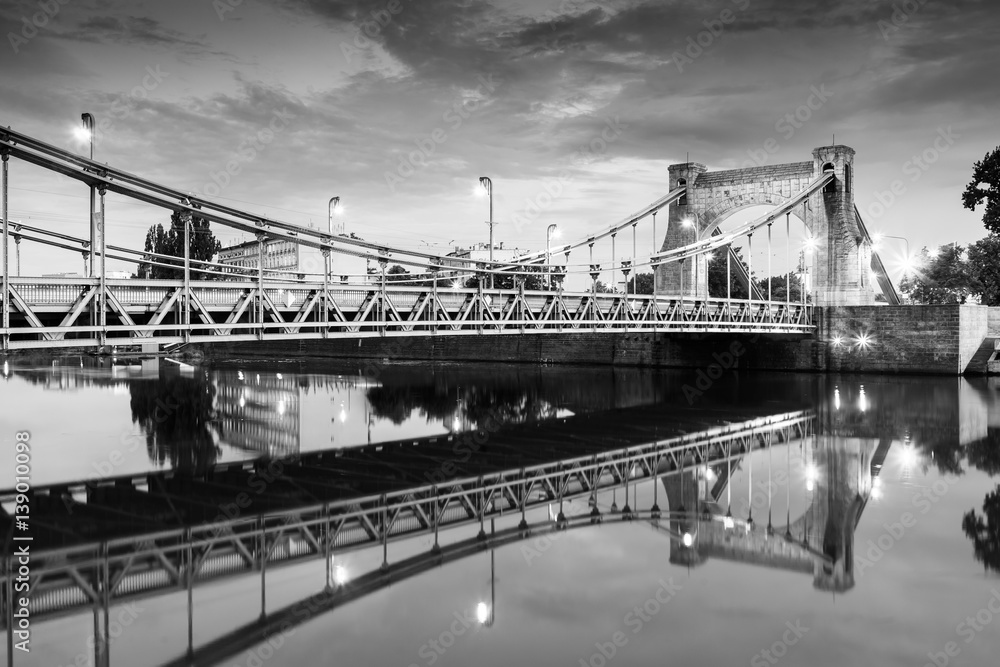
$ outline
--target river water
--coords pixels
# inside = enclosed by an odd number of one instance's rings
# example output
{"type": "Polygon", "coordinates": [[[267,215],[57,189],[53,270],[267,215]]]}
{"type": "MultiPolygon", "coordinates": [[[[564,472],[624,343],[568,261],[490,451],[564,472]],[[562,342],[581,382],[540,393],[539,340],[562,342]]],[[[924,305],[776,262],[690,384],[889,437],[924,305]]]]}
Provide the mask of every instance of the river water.
{"type": "MultiPolygon", "coordinates": [[[[35,487],[172,469],[194,475],[217,463],[473,431],[490,419],[510,425],[636,408],[655,415],[665,432],[697,431],[701,426],[800,409],[818,416],[811,434],[743,458],[734,468],[690,472],[690,487],[679,494],[718,518],[731,513],[733,522],[699,522],[683,528],[695,544],[683,546],[669,525],[622,520],[610,510],[628,501],[605,492],[596,501],[607,517],[602,524],[538,536],[477,554],[398,582],[298,625],[267,643],[248,647],[221,665],[664,665],[996,665],[1000,641],[1000,381],[983,379],[779,374],[742,375],[623,368],[509,365],[225,361],[194,368],[175,364],[65,358],[41,365],[6,362],[0,382],[0,434],[30,431],[33,445],[32,483],[35,487]],[[479,604],[490,610],[485,624],[475,616],[479,604]],[[818,565],[825,553],[834,563],[828,572],[818,565]],[[792,541],[776,549],[787,528],[792,541]]],[[[111,646],[112,665],[159,665],[182,655],[187,641],[183,594],[138,600],[138,611],[111,646]]],[[[256,618],[257,579],[245,577],[196,590],[197,645],[256,618]]],[[[87,665],[91,617],[88,613],[37,623],[30,657],[16,656],[15,665],[87,665]]],[[[276,608],[314,593],[322,563],[276,569],[269,580],[269,606],[276,608]]],[[[382,552],[358,551],[339,560],[353,577],[378,568],[382,552]]],[[[655,500],[651,481],[630,491],[633,505],[648,508],[655,500]]],[[[13,460],[0,461],[0,488],[13,487],[13,460]]],[[[395,547],[395,558],[427,548],[425,540],[395,547]]],[[[656,497],[676,493],[664,481],[656,497]]],[[[457,528],[451,541],[469,536],[457,528]]],[[[590,511],[580,503],[566,511],[590,511]]]]}

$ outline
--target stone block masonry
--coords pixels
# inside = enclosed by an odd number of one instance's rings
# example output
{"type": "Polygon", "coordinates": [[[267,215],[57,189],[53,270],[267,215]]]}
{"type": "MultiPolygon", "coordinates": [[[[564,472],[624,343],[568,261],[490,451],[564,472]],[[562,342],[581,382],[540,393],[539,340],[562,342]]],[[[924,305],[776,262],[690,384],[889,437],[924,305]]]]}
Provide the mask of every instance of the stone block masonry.
{"type": "Polygon", "coordinates": [[[513,362],[555,364],[582,364],[707,369],[726,360],[725,370],[768,370],[775,371],[961,375],[987,335],[988,322],[996,323],[997,314],[984,306],[951,306],[853,306],[817,308],[819,325],[814,335],[649,333],[597,333],[590,331],[492,335],[435,335],[408,337],[216,343],[202,347],[207,356],[257,356],[270,359],[305,357],[415,361],[513,362]]]}

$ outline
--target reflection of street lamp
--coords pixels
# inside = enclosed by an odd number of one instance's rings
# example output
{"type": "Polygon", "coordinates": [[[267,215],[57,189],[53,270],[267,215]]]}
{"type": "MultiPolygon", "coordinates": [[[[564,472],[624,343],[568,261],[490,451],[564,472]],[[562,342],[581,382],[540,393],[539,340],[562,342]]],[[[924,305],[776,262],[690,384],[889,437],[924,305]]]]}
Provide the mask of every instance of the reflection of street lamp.
{"type": "Polygon", "coordinates": [[[546,259],[545,259],[547,278],[547,288],[551,291],[551,270],[550,266],[551,261],[550,254],[550,240],[553,235],[558,238],[560,234],[557,224],[551,224],[547,226],[546,235],[546,259]]]}
{"type": "MultiPolygon", "coordinates": [[[[89,277],[94,277],[94,262],[96,233],[95,218],[95,198],[96,192],[95,187],[91,184],[90,191],[90,210],[89,214],[90,226],[90,232],[89,277]]],[[[78,138],[89,141],[89,159],[93,161],[94,153],[94,130],[95,124],[93,115],[89,113],[84,113],[81,115],[82,123],[82,127],[77,129],[76,133],[78,138]]]]}
{"type": "Polygon", "coordinates": [[[479,177],[480,189],[480,194],[489,197],[489,219],[487,224],[489,225],[489,259],[491,263],[490,282],[490,288],[494,288],[493,268],[492,263],[494,259],[493,210],[492,180],[488,177],[479,177]]]}
{"type": "MultiPolygon", "coordinates": [[[[491,548],[490,552],[491,572],[490,582],[491,588],[489,605],[483,601],[479,602],[476,607],[476,617],[479,623],[486,627],[490,627],[494,624],[496,603],[495,592],[495,584],[496,580],[495,571],[495,548],[491,548]]],[[[491,535],[495,535],[495,519],[491,518],[491,535]]]]}

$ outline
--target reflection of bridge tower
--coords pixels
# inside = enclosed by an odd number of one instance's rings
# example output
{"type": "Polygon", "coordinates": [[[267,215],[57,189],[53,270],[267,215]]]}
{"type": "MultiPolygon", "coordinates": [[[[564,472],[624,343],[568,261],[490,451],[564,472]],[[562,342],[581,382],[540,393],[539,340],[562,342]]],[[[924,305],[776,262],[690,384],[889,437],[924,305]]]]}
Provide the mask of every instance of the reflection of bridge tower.
{"type": "Polygon", "coordinates": [[[216,386],[216,407],[222,442],[244,450],[277,457],[298,453],[300,445],[300,390],[293,379],[285,379],[280,374],[231,371],[220,371],[215,373],[214,382],[216,386]]]}
{"type": "MultiPolygon", "coordinates": [[[[681,541],[672,540],[670,562],[689,566],[700,564],[710,557],[813,574],[814,587],[821,590],[846,591],[854,587],[853,547],[854,533],[872,488],[872,479],[885,456],[891,441],[882,441],[878,447],[875,440],[840,436],[820,425],[821,435],[811,434],[804,441],[808,461],[804,479],[796,479],[787,470],[780,486],[766,479],[769,488],[777,489],[790,484],[780,495],[795,493],[805,497],[805,510],[793,517],[787,504],[773,517],[769,507],[752,518],[745,516],[728,517],[723,495],[730,482],[726,465],[716,468],[706,476],[706,468],[688,469],[683,474],[662,477],[671,516],[670,528],[678,536],[691,535],[691,543],[688,547],[681,541]],[[676,514],[683,507],[685,515],[676,514]]],[[[772,443],[783,461],[787,449],[794,443],[772,443]]],[[[733,459],[731,470],[739,469],[741,461],[733,459]]]]}

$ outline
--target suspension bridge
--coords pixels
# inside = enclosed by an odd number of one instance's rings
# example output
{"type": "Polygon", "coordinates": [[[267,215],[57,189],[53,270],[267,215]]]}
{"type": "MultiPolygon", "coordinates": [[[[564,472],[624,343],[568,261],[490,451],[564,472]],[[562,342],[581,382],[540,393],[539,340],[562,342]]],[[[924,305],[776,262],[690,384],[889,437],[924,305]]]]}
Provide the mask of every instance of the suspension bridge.
{"type": "Polygon", "coordinates": [[[102,349],[136,345],[145,350],[169,349],[189,343],[396,336],[526,334],[561,332],[713,332],[810,335],[816,328],[815,306],[873,304],[876,283],[891,304],[900,301],[853,202],[853,150],[844,146],[817,147],[810,162],[715,172],[693,162],[670,167],[668,194],[603,230],[543,252],[529,253],[511,261],[475,260],[393,247],[310,228],[215,203],[88,159],[11,129],[0,129],[3,221],[2,350],[68,347],[102,349]],[[82,183],[94,193],[95,208],[88,239],[7,219],[11,158],[82,183]],[[107,193],[113,193],[181,215],[186,257],[177,258],[106,243],[107,193]],[[193,217],[255,236],[258,252],[256,268],[193,260],[188,255],[193,217]],[[12,239],[19,254],[22,240],[81,254],[90,276],[82,278],[11,277],[9,255],[12,239]],[[265,267],[265,244],[279,239],[322,252],[326,266],[321,274],[284,274],[265,267]],[[109,279],[106,259],[173,268],[183,275],[175,280],[109,279]],[[790,219],[793,214],[806,224],[811,266],[800,265],[798,298],[792,300],[790,219]],[[539,274],[590,275],[591,290],[525,290],[525,277],[539,274]],[[381,273],[331,282],[329,258],[338,254],[377,262],[381,273]],[[785,298],[773,299],[770,257],[781,254],[772,239],[772,227],[785,217],[785,298]],[[651,221],[656,240],[656,215],[665,208],[669,215],[658,250],[640,258],[635,248],[638,224],[651,221]],[[755,235],[767,245],[767,290],[754,282],[753,254],[741,261],[732,246],[745,242],[750,251],[755,235]],[[707,265],[717,252],[725,253],[727,284],[725,296],[709,295],[707,265]],[[733,213],[757,204],[774,207],[768,214],[722,232],[720,224],[733,213]],[[642,268],[654,272],[654,294],[629,294],[629,278],[642,268]],[[390,263],[419,270],[422,280],[388,281],[386,267],[390,263]],[[601,275],[623,278],[624,292],[598,292],[601,275]],[[611,264],[594,263],[594,246],[611,244],[611,264]],[[491,289],[489,277],[515,276],[515,289],[491,289]],[[626,257],[615,244],[631,228],[633,253],[626,257]],[[587,262],[570,262],[573,251],[589,253],[587,262]],[[564,263],[552,263],[551,254],[566,256],[564,263]]]}

